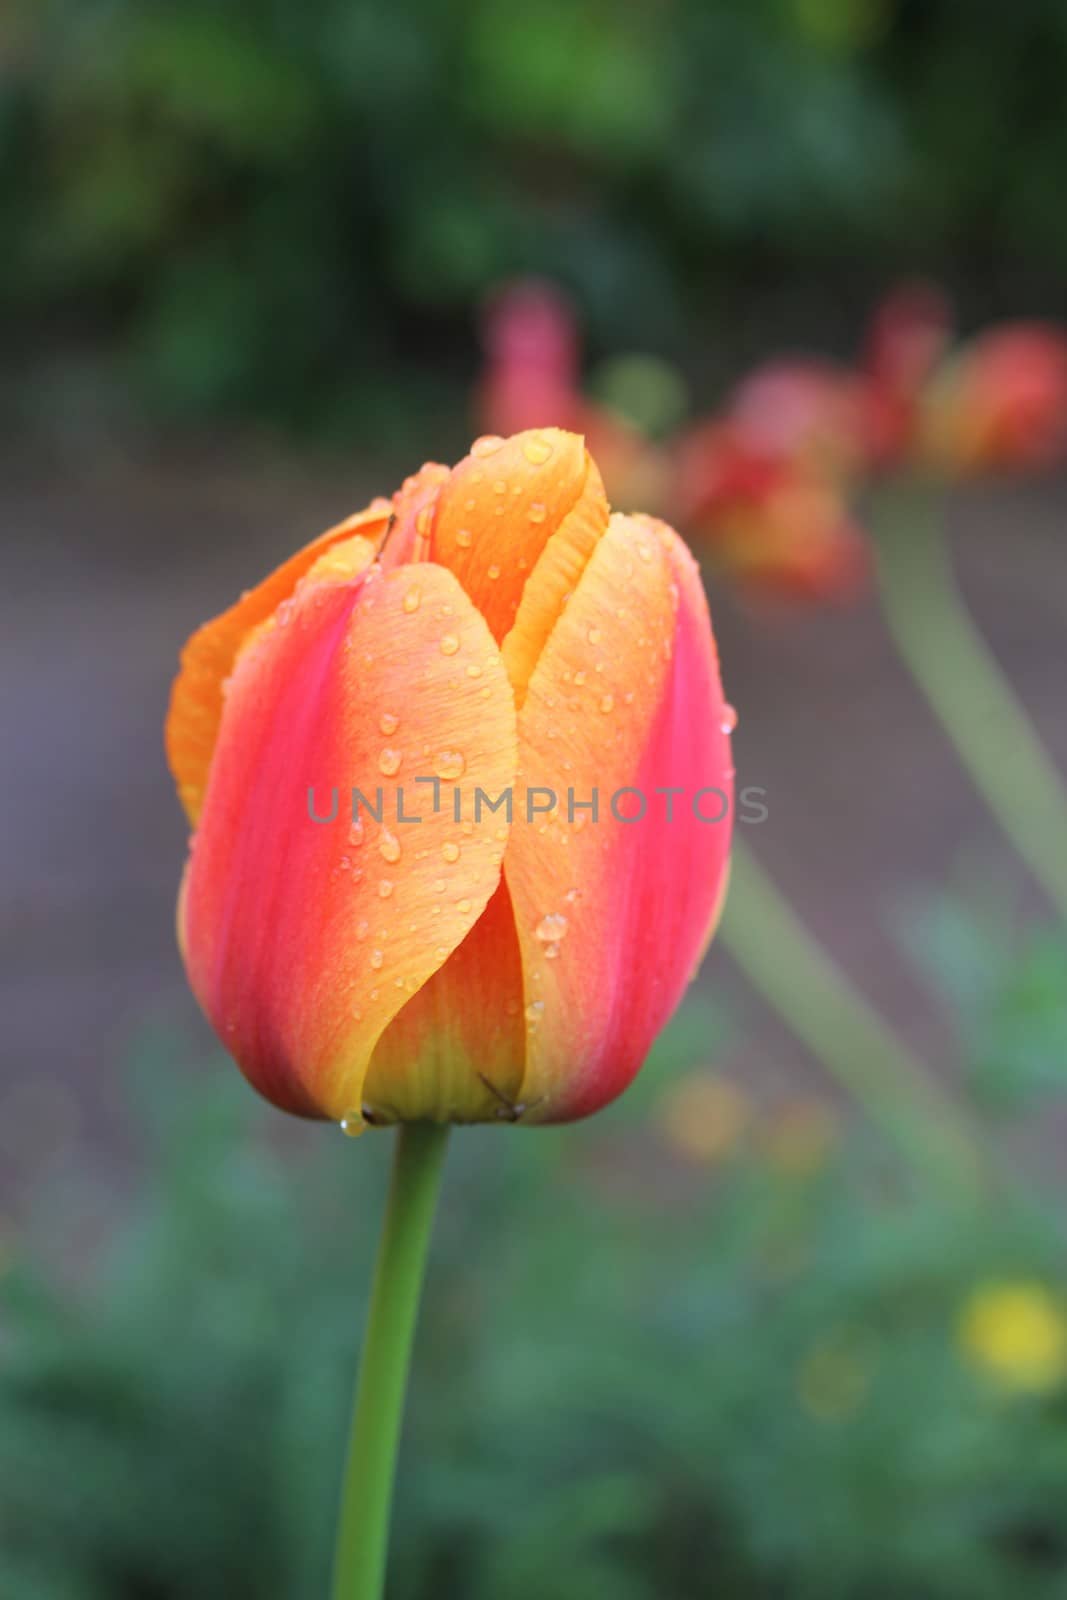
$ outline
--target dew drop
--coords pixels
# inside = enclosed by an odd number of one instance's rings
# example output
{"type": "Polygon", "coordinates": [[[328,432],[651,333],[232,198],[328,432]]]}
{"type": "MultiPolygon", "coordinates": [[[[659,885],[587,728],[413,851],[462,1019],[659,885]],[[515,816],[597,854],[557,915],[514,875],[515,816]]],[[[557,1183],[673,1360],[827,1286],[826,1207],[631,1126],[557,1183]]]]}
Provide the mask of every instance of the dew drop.
{"type": "Polygon", "coordinates": [[[532,523],[539,524],[545,521],[547,513],[546,508],[543,503],[537,502],[532,502],[529,508],[528,513],[529,519],[532,523]]]}
{"type": "Polygon", "coordinates": [[[421,598],[420,590],[417,586],[413,586],[406,591],[403,600],[403,610],[409,614],[414,613],[418,608],[420,604],[421,598]]]}
{"type": "Polygon", "coordinates": [[[465,769],[465,758],[461,752],[453,750],[446,750],[438,753],[434,765],[434,771],[439,778],[446,780],[455,780],[461,777],[465,769]]]}
{"type": "Polygon", "coordinates": [[[466,672],[468,677],[475,679],[479,678],[482,674],[483,670],[481,666],[476,663],[472,663],[467,666],[466,672]]]}
{"type": "Polygon", "coordinates": [[[472,533],[467,529],[459,529],[455,536],[457,546],[464,549],[470,548],[472,544],[472,533]]]}
{"type": "Polygon", "coordinates": [[[460,640],[453,634],[446,634],[442,636],[440,643],[440,649],[442,654],[449,656],[456,654],[460,647],[460,640]]]}
{"type": "Polygon", "coordinates": [[[387,879],[382,879],[379,883],[379,896],[384,899],[390,897],[393,892],[393,883],[387,879]]]}
{"type": "Polygon", "coordinates": [[[523,440],[523,452],[526,458],[531,464],[540,465],[548,461],[553,453],[553,446],[539,434],[532,434],[523,440]]]}
{"type": "Polygon", "coordinates": [[[394,713],[384,712],[380,718],[379,723],[380,731],[384,734],[389,735],[395,732],[399,724],[399,719],[394,713]]]}
{"type": "Polygon", "coordinates": [[[361,1110],[347,1110],[341,1118],[339,1126],[343,1134],[349,1137],[357,1137],[363,1133],[367,1125],[361,1110]]]}
{"type": "Polygon", "coordinates": [[[453,863],[459,860],[461,852],[459,846],[454,841],[446,841],[442,847],[442,856],[448,862],[453,863]]]}
{"type": "Polygon", "coordinates": [[[484,435],[475,440],[471,448],[471,455],[478,458],[484,458],[492,455],[499,451],[505,441],[500,436],[490,435],[484,435]]]}
{"type": "Polygon", "coordinates": [[[498,495],[502,495],[506,494],[508,486],[506,481],[502,479],[498,479],[493,485],[494,492],[498,495]]]}
{"type": "Polygon", "coordinates": [[[613,710],[615,702],[612,694],[608,693],[602,696],[599,703],[599,708],[602,713],[609,713],[613,710]]]}
{"type": "Polygon", "coordinates": [[[600,628],[594,626],[589,628],[587,635],[588,642],[595,645],[602,639],[602,632],[600,628]]]}
{"type": "Polygon", "coordinates": [[[580,687],[587,681],[587,675],[585,671],[580,669],[574,673],[574,684],[580,687]]]}
{"type": "Polygon", "coordinates": [[[363,822],[361,818],[357,818],[351,825],[348,831],[348,841],[352,846],[356,847],[360,846],[363,842],[365,830],[363,822]]]}
{"type": "Polygon", "coordinates": [[[401,765],[402,755],[400,751],[391,747],[385,747],[379,757],[379,770],[386,776],[396,775],[401,765]]]}
{"type": "Polygon", "coordinates": [[[723,709],[723,718],[721,724],[721,731],[725,734],[731,734],[737,726],[738,716],[736,709],[730,703],[725,703],[723,709]]]}
{"type": "Polygon", "coordinates": [[[568,921],[565,915],[556,913],[544,915],[535,930],[535,937],[544,944],[557,944],[567,933],[568,921]]]}
{"type": "Polygon", "coordinates": [[[457,908],[460,913],[465,914],[469,913],[471,909],[471,901],[468,899],[462,899],[457,902],[457,908]]]}
{"type": "Polygon", "coordinates": [[[527,1005],[525,1009],[525,1016],[527,1020],[532,1026],[536,1026],[540,1019],[545,1009],[545,1002],[542,1000],[534,1000],[527,1005]]]}
{"type": "Polygon", "coordinates": [[[369,926],[367,920],[361,920],[357,925],[355,931],[355,936],[357,940],[362,941],[366,939],[369,930],[369,926]]]}
{"type": "Polygon", "coordinates": [[[384,860],[393,865],[401,858],[401,846],[398,839],[387,829],[383,829],[379,841],[379,851],[384,860]]]}
{"type": "Polygon", "coordinates": [[[496,581],[500,576],[501,568],[496,564],[491,564],[487,570],[487,577],[491,580],[496,581]]]}
{"type": "Polygon", "coordinates": [[[380,970],[384,962],[383,952],[379,949],[375,949],[371,952],[370,959],[370,966],[375,970],[380,970]]]}

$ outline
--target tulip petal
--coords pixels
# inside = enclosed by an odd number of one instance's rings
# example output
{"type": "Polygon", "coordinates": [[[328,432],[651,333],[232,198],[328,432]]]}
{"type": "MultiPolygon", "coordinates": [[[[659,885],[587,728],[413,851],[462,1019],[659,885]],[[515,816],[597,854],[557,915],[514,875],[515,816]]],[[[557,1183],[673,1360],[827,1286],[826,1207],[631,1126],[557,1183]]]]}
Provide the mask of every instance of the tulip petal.
{"type": "Polygon", "coordinates": [[[519,715],[519,765],[524,784],[516,793],[517,817],[504,865],[524,967],[527,1061],[521,1092],[531,1120],[559,1121],[586,1115],[621,1092],[639,1068],[655,1035],[673,1011],[698,963],[722,899],[733,807],[729,724],[703,591],[695,564],[674,531],[650,519],[614,517],[540,656],[519,715]],[[561,806],[550,818],[527,825],[527,794],[536,806],[535,785],[556,792],[561,806]],[[600,817],[575,809],[568,818],[568,788],[579,805],[597,788],[600,817]],[[616,794],[627,787],[640,791],[648,810],[641,821],[616,820],[637,810],[638,796],[616,794]],[[676,788],[668,821],[666,787],[676,788]]]}
{"type": "MultiPolygon", "coordinates": [[[[524,1067],[523,978],[513,910],[506,885],[502,880],[486,909],[463,943],[394,1019],[376,1046],[364,1087],[364,1102],[383,1120],[487,1121],[504,1118],[518,1096],[524,1067]]],[[[464,849],[494,848],[494,838],[509,831],[503,826],[467,837],[464,849]]],[[[505,843],[496,841],[494,855],[499,864],[505,843]]]]}
{"type": "Polygon", "coordinates": [[[470,454],[453,469],[449,483],[440,492],[432,529],[432,558],[453,572],[486,621],[498,643],[512,627],[526,581],[547,542],[582,496],[594,468],[580,436],[552,428],[521,433],[505,440],[488,437],[476,442],[470,454]]]}
{"type": "Polygon", "coordinates": [[[173,685],[165,730],[166,756],[189,820],[195,826],[199,816],[223,710],[223,685],[232,670],[239,648],[250,632],[276,610],[326,549],[359,533],[367,540],[366,563],[372,561],[375,548],[387,530],[391,513],[389,502],[381,500],[323,533],[287,560],[227,610],[203,625],[191,636],[182,651],[180,671],[173,685]]]}
{"type": "Polygon", "coordinates": [[[353,572],[344,577],[344,549],[329,556],[300,583],[289,607],[275,616],[241,653],[230,682],[200,830],[195,839],[182,903],[182,941],[192,988],[253,1086],[285,1110],[358,1122],[367,1065],[385,1028],[467,937],[498,887],[500,845],[472,847],[443,787],[437,811],[431,785],[415,785],[415,777],[458,777],[493,794],[513,783],[516,759],[514,704],[498,648],[453,575],[433,565],[359,571],[360,552],[352,549],[353,572]],[[353,785],[376,807],[381,787],[381,821],[362,812],[359,826],[350,826],[349,795],[353,785]],[[333,788],[339,792],[335,820],[311,820],[309,791],[320,819],[330,816],[333,788]]]}
{"type": "Polygon", "coordinates": [[[523,590],[514,623],[501,644],[503,657],[519,708],[524,703],[528,682],[546,643],[608,524],[609,508],[599,472],[592,462],[580,497],[547,542],[523,590]]]}

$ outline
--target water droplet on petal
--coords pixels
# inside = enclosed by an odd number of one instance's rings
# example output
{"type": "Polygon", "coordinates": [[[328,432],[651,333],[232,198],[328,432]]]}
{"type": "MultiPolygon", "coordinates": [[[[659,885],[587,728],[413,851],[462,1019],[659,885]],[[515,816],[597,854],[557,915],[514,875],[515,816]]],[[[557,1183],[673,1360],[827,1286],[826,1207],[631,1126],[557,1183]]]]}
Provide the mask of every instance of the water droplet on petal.
{"type": "Polygon", "coordinates": [[[496,564],[491,564],[487,570],[487,577],[491,580],[496,581],[500,576],[501,568],[496,564]]]}
{"type": "Polygon", "coordinates": [[[529,1003],[525,1009],[525,1016],[527,1020],[532,1026],[536,1026],[542,1015],[545,1008],[545,1004],[543,1000],[536,1000],[529,1003]]]}
{"type": "Polygon", "coordinates": [[[438,752],[434,766],[434,771],[439,778],[447,780],[455,780],[462,776],[465,769],[465,758],[461,752],[452,750],[438,752]]]}
{"type": "Polygon", "coordinates": [[[535,937],[543,943],[550,944],[558,943],[566,934],[568,923],[566,916],[557,913],[544,916],[538,924],[535,930],[535,937]]]}
{"type": "Polygon", "coordinates": [[[468,899],[462,899],[457,902],[457,908],[460,913],[465,914],[469,913],[471,909],[471,901],[468,899]]]}
{"type": "Polygon", "coordinates": [[[446,841],[442,847],[442,855],[445,860],[451,863],[458,861],[461,852],[459,847],[454,841],[446,841]]]}
{"type": "Polygon", "coordinates": [[[400,860],[401,852],[401,846],[398,839],[387,829],[383,829],[379,842],[379,851],[384,860],[392,864],[400,860]]]}
{"type": "Polygon", "coordinates": [[[441,637],[440,646],[441,653],[447,656],[451,656],[458,652],[460,645],[459,639],[454,634],[446,634],[441,637]]]}
{"type": "Polygon", "coordinates": [[[529,436],[523,440],[523,452],[526,458],[531,464],[540,465],[548,461],[553,453],[553,445],[536,433],[529,436]]]}
{"type": "Polygon", "coordinates": [[[602,639],[602,632],[600,628],[594,626],[589,628],[587,634],[588,643],[595,645],[602,639]]]}
{"type": "Polygon", "coordinates": [[[466,529],[459,529],[456,533],[455,538],[457,546],[464,549],[470,548],[472,544],[472,534],[470,530],[466,529]]]}
{"type": "Polygon", "coordinates": [[[418,609],[421,599],[421,594],[418,586],[413,586],[405,593],[402,604],[404,611],[409,614],[413,613],[418,609]]]}
{"type": "Polygon", "coordinates": [[[731,734],[737,726],[738,716],[736,709],[730,703],[725,703],[723,709],[723,717],[721,725],[721,731],[725,734],[731,734]]]}
{"type": "Polygon", "coordinates": [[[379,883],[379,895],[382,899],[390,897],[393,892],[393,883],[387,879],[382,879],[379,883]]]}
{"type": "Polygon", "coordinates": [[[383,964],[384,957],[381,949],[374,949],[370,956],[370,966],[375,970],[380,970],[383,964]]]}
{"type": "Polygon", "coordinates": [[[383,775],[390,776],[395,775],[399,769],[402,761],[402,753],[395,748],[387,747],[381,751],[379,759],[379,768],[383,775]]]}
{"type": "Polygon", "coordinates": [[[532,523],[539,524],[544,522],[547,514],[546,507],[541,502],[531,502],[528,513],[529,519],[532,523]]]}
{"type": "Polygon", "coordinates": [[[614,698],[612,694],[608,693],[602,696],[599,703],[599,708],[602,713],[610,713],[614,707],[614,698]]]}
{"type": "Polygon", "coordinates": [[[355,931],[355,936],[357,940],[362,941],[366,939],[369,930],[369,926],[367,920],[361,920],[357,925],[355,931]]]}
{"type": "Polygon", "coordinates": [[[394,714],[385,711],[381,716],[379,722],[380,731],[384,734],[388,735],[394,733],[399,725],[399,718],[394,714]]]}
{"type": "Polygon", "coordinates": [[[471,455],[480,458],[484,458],[498,452],[505,441],[500,437],[493,435],[484,435],[475,440],[471,448],[471,455]]]}

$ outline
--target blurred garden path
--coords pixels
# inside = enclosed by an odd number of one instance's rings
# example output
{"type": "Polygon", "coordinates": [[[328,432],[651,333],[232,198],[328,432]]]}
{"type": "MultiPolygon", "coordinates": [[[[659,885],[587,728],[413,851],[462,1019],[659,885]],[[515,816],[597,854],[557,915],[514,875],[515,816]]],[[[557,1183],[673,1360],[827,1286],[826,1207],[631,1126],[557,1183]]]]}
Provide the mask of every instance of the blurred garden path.
{"type": "MultiPolygon", "coordinates": [[[[0,474],[0,515],[6,554],[0,647],[7,775],[2,841],[3,1063],[0,1069],[0,1211],[15,1209],[28,1179],[85,1141],[109,1155],[129,1148],[121,1065],[148,1025],[179,1031],[190,1068],[211,1054],[212,1040],[185,988],[173,938],[173,902],[185,849],[185,829],[163,761],[160,728],[178,648],[190,630],[290,549],[389,485],[393,476],[299,460],[189,452],[140,466],[114,455],[82,463],[7,462],[0,474]]],[[[944,1020],[892,933],[893,911],[911,884],[946,881],[963,850],[986,856],[1043,912],[893,656],[872,602],[848,612],[751,617],[726,594],[712,596],[729,694],[741,713],[736,742],[740,782],[765,787],[770,820],[746,836],[827,944],[919,1049],[952,1056],[944,1020]]],[[[958,557],[976,613],[1066,772],[1065,641],[1067,630],[1067,484],[1044,482],[968,488],[951,508],[958,557]]],[[[750,1023],[727,1065],[773,1092],[818,1083],[814,1069],[732,971],[724,953],[713,949],[701,982],[733,991],[750,1023]]]]}

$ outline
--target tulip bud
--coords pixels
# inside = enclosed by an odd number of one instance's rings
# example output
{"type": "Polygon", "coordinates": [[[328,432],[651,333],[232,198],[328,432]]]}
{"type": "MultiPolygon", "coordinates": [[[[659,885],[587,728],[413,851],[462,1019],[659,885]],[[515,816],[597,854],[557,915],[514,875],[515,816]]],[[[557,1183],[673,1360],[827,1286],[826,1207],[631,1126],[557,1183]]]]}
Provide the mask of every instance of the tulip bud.
{"type": "Polygon", "coordinates": [[[851,520],[841,490],[834,478],[802,458],[780,454],[756,444],[736,422],[700,424],[682,442],[677,455],[678,515],[720,569],[732,576],[748,594],[761,599],[830,602],[853,599],[868,578],[870,559],[864,539],[851,520]]]}
{"type": "Polygon", "coordinates": [[[479,441],[453,470],[428,465],[395,495],[330,530],[194,635],[185,648],[167,723],[168,758],[195,832],[179,903],[179,938],[191,984],[206,1014],[252,1084],[280,1108],[361,1128],[365,1121],[567,1121],[598,1109],[629,1083],[697,968],[724,898],[732,805],[730,727],[703,590],[693,561],[674,531],[648,517],[610,515],[598,472],[579,437],[552,429],[479,441]]]}
{"type": "Polygon", "coordinates": [[[921,423],[921,447],[928,462],[943,470],[962,473],[985,470],[1025,470],[1050,465],[1067,450],[1067,335],[1055,328],[1034,324],[1013,324],[991,330],[966,345],[937,373],[924,399],[921,423]]]}

